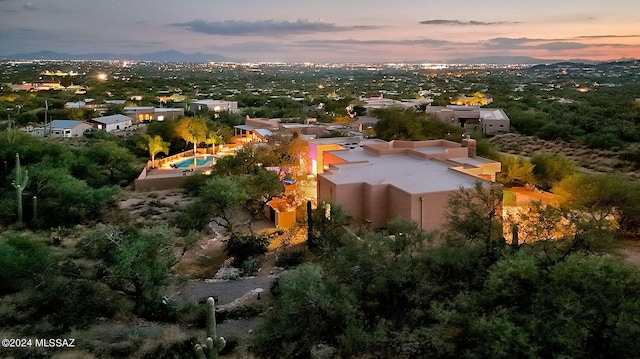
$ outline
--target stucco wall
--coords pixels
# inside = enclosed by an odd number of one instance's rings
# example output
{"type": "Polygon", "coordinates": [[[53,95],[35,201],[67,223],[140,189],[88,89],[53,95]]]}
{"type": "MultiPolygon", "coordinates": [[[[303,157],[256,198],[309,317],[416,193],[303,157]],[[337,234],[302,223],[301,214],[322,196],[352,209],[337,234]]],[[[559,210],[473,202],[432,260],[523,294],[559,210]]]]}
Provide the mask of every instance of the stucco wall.
{"type": "Polygon", "coordinates": [[[192,174],[197,172],[184,172],[182,176],[177,177],[145,178],[139,178],[134,181],[134,187],[136,192],[141,192],[161,190],[165,190],[181,188],[185,180],[192,174]]]}
{"type": "Polygon", "coordinates": [[[361,220],[363,225],[373,228],[378,228],[386,225],[388,221],[389,215],[388,196],[389,198],[389,186],[385,184],[383,185],[373,185],[366,183],[363,187],[362,216],[361,220]]]}
{"type": "Polygon", "coordinates": [[[450,191],[444,192],[436,192],[417,195],[412,196],[411,200],[411,210],[412,214],[411,219],[419,225],[425,230],[434,230],[440,228],[446,221],[446,211],[449,198],[454,192],[450,191]]]}

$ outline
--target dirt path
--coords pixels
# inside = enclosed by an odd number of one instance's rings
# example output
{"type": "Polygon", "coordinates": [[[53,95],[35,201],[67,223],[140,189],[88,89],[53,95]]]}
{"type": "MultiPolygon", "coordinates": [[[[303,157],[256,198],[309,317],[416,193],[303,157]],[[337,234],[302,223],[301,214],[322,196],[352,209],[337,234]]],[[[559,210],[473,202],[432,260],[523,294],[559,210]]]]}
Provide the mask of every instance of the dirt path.
{"type": "Polygon", "coordinates": [[[262,266],[257,276],[243,278],[235,280],[226,280],[196,279],[190,280],[185,284],[176,289],[173,298],[184,303],[196,303],[210,296],[218,296],[218,305],[223,307],[233,303],[239,305],[246,302],[257,300],[257,294],[254,289],[261,288],[263,291],[260,298],[269,299],[269,289],[273,280],[277,277],[279,270],[274,267],[275,263],[275,252],[268,252],[264,257],[262,266]]]}

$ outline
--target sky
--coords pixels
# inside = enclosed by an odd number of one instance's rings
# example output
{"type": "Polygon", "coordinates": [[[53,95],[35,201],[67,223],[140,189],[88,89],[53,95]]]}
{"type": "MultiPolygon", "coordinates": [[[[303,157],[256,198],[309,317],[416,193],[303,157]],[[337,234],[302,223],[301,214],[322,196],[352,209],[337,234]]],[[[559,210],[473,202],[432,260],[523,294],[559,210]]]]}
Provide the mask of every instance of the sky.
{"type": "Polygon", "coordinates": [[[134,54],[172,50],[188,53],[202,52],[250,62],[445,62],[452,59],[485,56],[524,56],[558,60],[585,59],[606,61],[624,58],[640,58],[640,0],[488,0],[481,1],[441,0],[329,0],[309,2],[302,0],[0,0],[0,56],[35,52],[43,50],[75,54],[101,53],[134,54]]]}

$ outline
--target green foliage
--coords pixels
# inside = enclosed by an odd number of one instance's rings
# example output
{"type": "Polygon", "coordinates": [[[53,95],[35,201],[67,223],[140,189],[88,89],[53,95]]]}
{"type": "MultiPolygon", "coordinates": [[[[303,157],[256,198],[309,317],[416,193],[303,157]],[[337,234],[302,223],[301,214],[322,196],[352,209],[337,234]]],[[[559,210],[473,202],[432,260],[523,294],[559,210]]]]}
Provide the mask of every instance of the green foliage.
{"type": "Polygon", "coordinates": [[[176,134],[182,138],[185,142],[193,144],[193,150],[196,154],[196,150],[199,143],[204,142],[207,136],[208,130],[207,126],[206,119],[199,117],[185,117],[178,122],[175,128],[176,134]]]}
{"type": "Polygon", "coordinates": [[[624,147],[624,141],[617,135],[612,133],[606,132],[598,132],[587,135],[585,139],[585,143],[589,148],[604,149],[606,150],[619,148],[624,147]]]}
{"type": "Polygon", "coordinates": [[[540,337],[541,343],[540,349],[542,355],[564,355],[568,357],[608,357],[629,358],[636,357],[640,352],[640,347],[635,343],[629,341],[633,333],[640,333],[638,293],[640,295],[640,280],[637,269],[609,257],[599,257],[575,255],[556,265],[540,285],[538,299],[533,308],[541,315],[536,329],[548,335],[540,337]]]}
{"type": "Polygon", "coordinates": [[[304,262],[307,255],[306,251],[293,249],[289,249],[291,250],[286,250],[281,252],[277,254],[276,262],[275,265],[279,267],[286,268],[292,268],[304,262]]]}
{"type": "Polygon", "coordinates": [[[140,143],[139,146],[148,151],[154,167],[155,165],[155,156],[160,153],[169,154],[169,148],[171,144],[163,140],[161,136],[157,135],[152,137],[152,136],[145,134],[144,139],[145,141],[140,143]]]}
{"type": "Polygon", "coordinates": [[[167,141],[171,143],[170,152],[169,154],[172,154],[183,151],[186,147],[187,143],[179,135],[176,130],[176,127],[178,123],[178,120],[169,119],[161,122],[157,121],[150,122],[147,126],[146,134],[153,137],[158,136],[167,141]]]}
{"type": "Polygon", "coordinates": [[[400,222],[389,223],[389,232],[364,234],[360,239],[342,239],[343,245],[335,250],[330,258],[315,264],[305,264],[282,275],[272,290],[274,301],[262,327],[256,333],[253,344],[254,352],[266,357],[293,358],[305,357],[322,352],[334,357],[453,358],[530,358],[569,357],[573,358],[636,357],[640,348],[635,339],[640,333],[640,270],[609,255],[599,255],[578,248],[553,261],[546,260],[547,246],[524,246],[515,252],[487,253],[482,237],[466,242],[452,241],[443,243],[434,242],[413,223],[400,222]]]}
{"type": "Polygon", "coordinates": [[[196,173],[191,176],[188,176],[185,180],[183,184],[184,189],[187,194],[193,197],[198,197],[202,188],[203,188],[205,184],[211,177],[202,173],[196,173]]]}
{"type": "Polygon", "coordinates": [[[218,353],[223,350],[226,345],[226,340],[222,337],[218,337],[216,329],[217,323],[216,318],[215,301],[213,297],[208,297],[206,305],[207,305],[206,322],[207,327],[206,330],[207,337],[205,346],[196,343],[195,348],[196,355],[200,359],[214,359],[218,358],[218,353]]]}
{"type": "Polygon", "coordinates": [[[575,211],[580,216],[586,216],[600,228],[614,228],[620,235],[633,237],[637,236],[640,222],[640,185],[618,175],[576,175],[563,179],[554,189],[561,207],[575,211]]]}
{"type": "Polygon", "coordinates": [[[245,189],[236,178],[229,176],[216,176],[207,181],[195,205],[202,203],[203,207],[207,206],[206,210],[202,215],[208,215],[210,219],[227,229],[232,236],[237,234],[236,228],[239,224],[238,219],[242,206],[249,198],[245,189]]]}
{"type": "Polygon", "coordinates": [[[284,186],[277,172],[259,167],[254,175],[245,175],[238,178],[240,184],[245,191],[247,197],[243,205],[244,209],[254,218],[262,214],[268,203],[274,198],[284,194],[284,186]]]}
{"type": "Polygon", "coordinates": [[[341,239],[347,235],[346,227],[351,223],[351,218],[338,206],[331,205],[329,202],[322,205],[312,212],[312,232],[308,234],[312,237],[308,242],[309,249],[315,250],[319,253],[330,251],[341,246],[341,239]]]}
{"type": "Polygon", "coordinates": [[[476,140],[476,155],[482,157],[499,161],[501,157],[500,153],[496,150],[488,140],[484,134],[475,132],[471,134],[471,137],[476,140]]]}
{"type": "Polygon", "coordinates": [[[258,274],[261,265],[259,261],[254,257],[249,257],[241,263],[240,267],[241,275],[244,276],[254,276],[258,274]]]}
{"type": "Polygon", "coordinates": [[[477,182],[473,188],[464,188],[449,197],[447,215],[447,239],[456,242],[481,241],[485,243],[488,256],[497,255],[500,250],[504,240],[502,236],[501,211],[503,197],[502,186],[477,182]]]}
{"type": "Polygon", "coordinates": [[[16,161],[15,174],[15,178],[12,184],[16,190],[17,216],[19,224],[22,224],[23,218],[23,208],[22,199],[24,190],[28,183],[29,179],[27,171],[23,171],[21,167],[19,155],[20,154],[16,153],[16,161]]]}
{"type": "Polygon", "coordinates": [[[565,178],[572,175],[576,172],[575,166],[571,160],[560,154],[539,153],[532,156],[530,162],[534,165],[533,172],[536,184],[544,190],[550,190],[554,186],[565,178]]]}
{"type": "Polygon", "coordinates": [[[99,187],[111,185],[127,186],[138,175],[139,170],[135,165],[137,161],[135,157],[127,149],[112,141],[100,141],[91,144],[82,152],[83,156],[74,170],[74,174],[79,174],[87,183],[93,187],[99,187]]]}
{"type": "Polygon", "coordinates": [[[417,140],[438,139],[442,138],[456,140],[460,139],[463,132],[462,127],[450,125],[432,116],[427,115],[423,113],[418,113],[412,109],[391,107],[386,109],[377,109],[373,111],[374,116],[380,119],[375,126],[375,132],[378,137],[387,141],[396,140],[417,140]]]}
{"type": "Polygon", "coordinates": [[[92,231],[81,239],[77,244],[77,248],[81,250],[83,254],[89,258],[100,259],[108,263],[113,263],[115,260],[115,254],[116,250],[122,241],[125,235],[121,229],[113,225],[98,224],[92,231]]]}
{"type": "MultiPolygon", "coordinates": [[[[245,262],[251,259],[256,259],[254,257],[265,253],[269,244],[269,238],[262,236],[257,237],[252,235],[244,235],[246,236],[232,237],[225,242],[225,252],[230,256],[234,257],[233,266],[243,269],[245,262]]],[[[256,266],[251,261],[246,264],[248,270],[256,266]]]]}
{"type": "Polygon", "coordinates": [[[94,272],[89,276],[106,283],[111,287],[127,294],[135,301],[135,313],[158,319],[164,319],[170,314],[162,304],[160,297],[164,286],[170,282],[171,267],[176,263],[174,248],[178,242],[176,232],[165,225],[143,228],[130,232],[126,232],[119,228],[112,225],[99,225],[77,243],[77,247],[86,257],[102,261],[99,265],[94,266],[94,272]]]}
{"type": "Polygon", "coordinates": [[[517,198],[516,194],[513,192],[507,190],[503,190],[503,204],[508,206],[512,206],[516,204],[517,198]]]}
{"type": "Polygon", "coordinates": [[[27,233],[9,232],[5,232],[0,239],[0,276],[0,293],[5,294],[18,291],[42,283],[48,276],[48,272],[53,263],[54,259],[53,255],[48,247],[39,239],[35,236],[27,233]]]}
{"type": "Polygon", "coordinates": [[[328,279],[323,270],[318,265],[306,264],[294,270],[283,274],[278,280],[278,292],[274,299],[274,307],[267,315],[265,324],[255,335],[255,349],[261,355],[268,358],[290,358],[309,357],[311,349],[314,345],[324,343],[331,345],[335,345],[345,340],[345,329],[357,319],[357,312],[354,295],[345,287],[328,279]],[[297,318],[294,325],[291,318],[297,318]]]}
{"type": "Polygon", "coordinates": [[[561,123],[551,122],[545,124],[535,131],[535,135],[543,139],[548,140],[556,141],[561,140],[566,142],[570,142],[582,135],[582,133],[579,128],[577,128],[569,124],[561,123]]]}
{"type": "Polygon", "coordinates": [[[37,288],[32,288],[28,301],[30,308],[30,312],[34,320],[41,320],[51,325],[50,334],[61,334],[73,329],[83,329],[95,322],[100,318],[110,318],[121,309],[122,302],[104,286],[92,281],[77,278],[71,279],[60,277],[50,279],[37,288]]]}
{"type": "MultiPolygon", "coordinates": [[[[74,177],[61,168],[55,168],[42,164],[30,166],[30,171],[33,184],[29,189],[28,196],[38,196],[38,219],[32,225],[41,228],[48,228],[62,226],[69,226],[98,218],[107,210],[115,206],[114,194],[117,188],[111,187],[91,188],[87,183],[74,177]]],[[[26,203],[26,214],[31,212],[31,204],[26,203]]]]}
{"type": "Polygon", "coordinates": [[[268,201],[284,193],[284,186],[281,181],[278,173],[253,163],[256,158],[246,157],[251,161],[249,165],[244,161],[236,162],[238,156],[227,156],[223,158],[231,157],[231,160],[219,161],[215,168],[217,172],[230,173],[226,175],[201,176],[187,182],[186,186],[189,193],[197,196],[197,200],[187,207],[178,217],[178,225],[184,229],[200,229],[210,221],[213,221],[226,229],[232,236],[236,236],[245,230],[251,232],[250,225],[255,218],[263,213],[268,201]],[[249,216],[249,223],[242,223],[246,216],[249,216]]]}
{"type": "Polygon", "coordinates": [[[522,157],[512,156],[502,156],[500,160],[502,165],[501,172],[498,173],[497,178],[498,182],[507,186],[522,186],[534,182],[534,175],[533,177],[534,165],[530,162],[522,157]]]}

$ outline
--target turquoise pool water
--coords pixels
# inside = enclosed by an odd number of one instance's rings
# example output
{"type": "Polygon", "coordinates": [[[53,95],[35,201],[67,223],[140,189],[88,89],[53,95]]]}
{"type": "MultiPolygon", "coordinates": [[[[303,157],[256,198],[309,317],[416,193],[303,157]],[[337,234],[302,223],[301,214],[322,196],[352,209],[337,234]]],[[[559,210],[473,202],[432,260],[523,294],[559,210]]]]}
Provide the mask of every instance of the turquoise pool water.
{"type": "MultiPolygon", "coordinates": [[[[175,162],[175,166],[179,168],[189,168],[194,165],[194,160],[193,158],[189,158],[176,163],[175,162]]],[[[197,167],[205,165],[206,163],[211,161],[211,158],[196,158],[195,162],[197,167]]]]}

